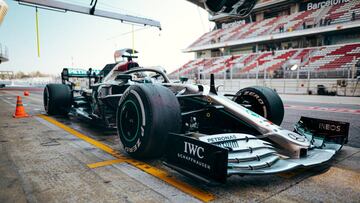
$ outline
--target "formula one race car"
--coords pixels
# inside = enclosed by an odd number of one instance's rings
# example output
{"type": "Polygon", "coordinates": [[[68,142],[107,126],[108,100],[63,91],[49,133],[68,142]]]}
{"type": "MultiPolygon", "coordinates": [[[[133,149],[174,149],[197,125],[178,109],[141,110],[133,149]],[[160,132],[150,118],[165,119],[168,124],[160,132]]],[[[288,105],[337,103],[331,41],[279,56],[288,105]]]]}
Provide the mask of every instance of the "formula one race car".
{"type": "MultiPolygon", "coordinates": [[[[65,68],[62,73],[63,84],[47,84],[44,93],[44,108],[49,115],[68,114],[85,118],[110,127],[116,127],[118,135],[125,151],[131,156],[137,158],[163,158],[166,165],[182,173],[207,182],[225,182],[227,177],[235,174],[242,175],[269,174],[282,172],[301,167],[308,167],[322,164],[330,160],[348,140],[349,123],[303,117],[295,126],[294,132],[279,127],[284,117],[284,109],[282,101],[275,91],[266,87],[247,87],[232,95],[221,95],[216,89],[213,74],[209,86],[198,84],[184,84],[170,81],[162,69],[155,68],[141,68],[137,63],[133,62],[131,54],[126,62],[107,65],[101,72],[92,71],[76,72],[65,68]],[[81,90],[75,90],[74,83],[69,81],[72,77],[89,79],[88,88],[81,90]]],[[[124,53],[131,53],[128,49],[124,53]]]]}

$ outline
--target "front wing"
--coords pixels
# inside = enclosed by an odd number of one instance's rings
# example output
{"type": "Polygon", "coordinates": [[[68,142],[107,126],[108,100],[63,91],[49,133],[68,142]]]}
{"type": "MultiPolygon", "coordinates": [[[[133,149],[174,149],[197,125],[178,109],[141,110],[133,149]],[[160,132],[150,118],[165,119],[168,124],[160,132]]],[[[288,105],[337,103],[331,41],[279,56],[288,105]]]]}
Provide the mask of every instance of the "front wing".
{"type": "Polygon", "coordinates": [[[304,136],[310,141],[311,145],[308,150],[304,152],[300,158],[290,158],[285,156],[281,153],[283,149],[267,141],[265,137],[261,137],[247,134],[233,133],[210,135],[201,135],[194,133],[185,135],[171,134],[171,138],[168,142],[168,148],[165,157],[164,164],[184,174],[209,183],[216,182],[225,183],[228,176],[233,175],[261,175],[278,173],[292,170],[297,168],[310,167],[323,164],[329,161],[342,147],[348,140],[349,123],[303,117],[295,126],[294,131],[304,136]],[[193,138],[198,136],[198,139],[193,138]]]}

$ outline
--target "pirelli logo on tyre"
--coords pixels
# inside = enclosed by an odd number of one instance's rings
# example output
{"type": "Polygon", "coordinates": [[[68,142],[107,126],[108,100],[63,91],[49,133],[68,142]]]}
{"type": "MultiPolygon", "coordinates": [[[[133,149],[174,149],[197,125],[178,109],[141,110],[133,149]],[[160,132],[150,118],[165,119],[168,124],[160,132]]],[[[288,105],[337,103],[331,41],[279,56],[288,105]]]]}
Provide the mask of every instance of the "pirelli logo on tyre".
{"type": "Polygon", "coordinates": [[[257,100],[259,104],[264,105],[264,102],[259,95],[254,92],[248,91],[246,91],[242,94],[244,95],[248,95],[253,97],[257,100]]]}

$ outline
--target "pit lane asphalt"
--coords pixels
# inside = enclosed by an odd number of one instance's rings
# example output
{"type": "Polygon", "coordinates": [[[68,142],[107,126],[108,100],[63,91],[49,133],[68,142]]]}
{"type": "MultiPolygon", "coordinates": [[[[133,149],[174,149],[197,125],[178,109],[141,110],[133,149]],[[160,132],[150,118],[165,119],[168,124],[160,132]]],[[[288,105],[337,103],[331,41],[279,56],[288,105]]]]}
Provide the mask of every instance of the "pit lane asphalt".
{"type": "MultiPolygon", "coordinates": [[[[88,169],[84,163],[92,163],[112,159],[95,148],[81,142],[76,138],[58,128],[50,127],[35,117],[27,119],[12,119],[11,116],[14,110],[16,101],[16,95],[22,95],[22,91],[0,91],[0,147],[0,174],[4,174],[0,178],[0,202],[25,202],[82,201],[93,202],[123,202],[128,201],[132,202],[187,201],[199,201],[190,195],[181,192],[168,185],[153,179],[146,174],[123,164],[116,164],[95,169],[88,169]],[[46,146],[40,144],[50,140],[60,145],[46,146]]],[[[280,175],[260,176],[230,177],[227,184],[218,186],[208,186],[189,179],[164,167],[159,160],[147,161],[154,166],[166,170],[177,179],[198,187],[215,195],[215,202],[243,201],[260,202],[301,202],[306,201],[357,202],[360,198],[360,155],[359,144],[360,114],[291,109],[287,107],[283,126],[291,130],[293,125],[302,115],[328,119],[332,119],[350,122],[350,142],[337,157],[330,168],[319,167],[311,170],[280,175]]],[[[55,118],[73,128],[122,152],[115,130],[102,129],[74,118],[55,118]]],[[[36,115],[43,112],[42,101],[42,91],[38,92],[30,92],[30,97],[23,97],[24,106],[29,114],[36,115]]],[[[342,108],[359,109],[358,105],[344,104],[323,104],[307,102],[289,102],[285,100],[284,105],[303,106],[320,106],[330,108],[342,108]]]]}

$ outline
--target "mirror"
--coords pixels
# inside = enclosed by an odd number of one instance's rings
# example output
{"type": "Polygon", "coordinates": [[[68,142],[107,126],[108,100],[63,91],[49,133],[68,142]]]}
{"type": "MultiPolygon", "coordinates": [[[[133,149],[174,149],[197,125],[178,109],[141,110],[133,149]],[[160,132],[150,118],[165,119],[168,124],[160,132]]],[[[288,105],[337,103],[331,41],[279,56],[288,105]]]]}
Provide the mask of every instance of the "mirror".
{"type": "Polygon", "coordinates": [[[186,77],[180,77],[181,84],[182,83],[184,83],[188,81],[188,78],[186,77]]]}
{"type": "Polygon", "coordinates": [[[132,76],[127,74],[120,74],[116,76],[115,79],[116,80],[131,80],[132,78],[132,76]]]}

